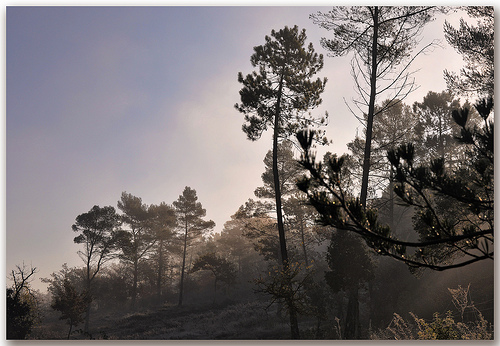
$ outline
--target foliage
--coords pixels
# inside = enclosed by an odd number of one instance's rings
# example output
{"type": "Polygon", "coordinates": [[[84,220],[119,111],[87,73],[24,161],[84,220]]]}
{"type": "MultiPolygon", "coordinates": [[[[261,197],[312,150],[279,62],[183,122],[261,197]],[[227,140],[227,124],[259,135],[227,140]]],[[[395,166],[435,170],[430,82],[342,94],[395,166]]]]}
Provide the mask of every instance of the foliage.
{"type": "Polygon", "coordinates": [[[24,265],[22,267],[18,265],[11,273],[11,278],[13,281],[13,286],[6,289],[6,339],[25,339],[30,333],[34,325],[38,319],[38,301],[32,293],[29,284],[33,276],[36,272],[36,268],[32,267],[29,271],[24,265]]]}
{"type": "Polygon", "coordinates": [[[371,335],[371,339],[380,340],[474,340],[492,340],[493,336],[489,324],[481,314],[476,321],[467,323],[455,321],[452,312],[448,311],[443,317],[439,313],[435,313],[431,322],[427,322],[423,319],[419,318],[414,314],[410,313],[414,322],[405,321],[400,315],[395,313],[393,319],[388,327],[384,330],[377,331],[371,335]]]}
{"type": "Polygon", "coordinates": [[[236,276],[236,270],[235,265],[224,258],[216,255],[215,253],[208,253],[198,257],[195,261],[190,271],[192,273],[202,270],[207,270],[211,271],[214,276],[214,304],[216,299],[217,283],[222,282],[226,284],[226,285],[230,285],[235,282],[236,276]]]}
{"type": "Polygon", "coordinates": [[[76,288],[69,279],[65,278],[64,280],[62,289],[58,289],[53,297],[53,301],[51,305],[53,309],[61,312],[61,317],[59,319],[66,320],[69,326],[68,337],[69,340],[73,326],[77,326],[84,321],[84,314],[90,301],[90,297],[87,291],[79,293],[76,288]]]}
{"type": "MultiPolygon", "coordinates": [[[[280,191],[283,196],[287,196],[297,191],[295,183],[297,177],[302,173],[303,169],[294,158],[293,151],[293,143],[288,140],[279,143],[277,152],[278,172],[280,180],[280,191]]],[[[273,154],[272,150],[269,150],[264,158],[265,170],[261,175],[263,184],[263,186],[257,188],[254,193],[257,198],[275,199],[275,192],[273,170],[273,154]]]]}
{"type": "Polygon", "coordinates": [[[311,280],[311,267],[306,267],[302,264],[298,262],[292,262],[288,268],[288,272],[284,271],[283,267],[277,266],[270,268],[267,274],[261,275],[254,281],[258,287],[256,292],[269,295],[272,299],[267,308],[276,302],[285,302],[288,309],[292,306],[300,313],[308,313],[310,310],[308,303],[310,298],[307,295],[307,287],[311,280]]]}
{"type": "MultiPolygon", "coordinates": [[[[318,106],[322,103],[320,96],[324,89],[327,78],[312,80],[312,77],[323,68],[323,56],[315,53],[312,43],[305,47],[306,34],[304,29],[299,32],[298,26],[291,28],[286,27],[278,31],[272,30],[271,36],[265,36],[266,44],[254,47],[254,53],[251,57],[252,66],[259,69],[244,77],[241,71],[238,75],[238,81],[244,85],[240,91],[241,103],[235,105],[236,109],[245,115],[245,123],[242,127],[249,140],[257,140],[268,127],[274,128],[281,139],[287,138],[294,134],[298,129],[316,124],[326,124],[326,118],[317,119],[304,112],[318,106]]],[[[326,140],[323,136],[321,140],[326,140]]]]}
{"type": "Polygon", "coordinates": [[[397,150],[389,151],[388,158],[396,172],[395,176],[396,184],[395,191],[404,202],[417,208],[419,213],[419,219],[427,226],[418,229],[420,239],[415,242],[398,240],[389,227],[378,222],[376,209],[364,209],[360,201],[347,195],[341,183],[343,157],[338,158],[334,157],[324,165],[315,162],[315,157],[309,152],[312,139],[311,134],[305,131],[298,134],[298,138],[304,150],[300,163],[311,173],[309,177],[305,176],[299,183],[299,188],[308,194],[309,199],[320,215],[320,223],[362,235],[368,245],[380,254],[390,256],[402,261],[415,268],[428,268],[440,270],[462,266],[485,259],[493,259],[493,122],[488,119],[493,108],[493,100],[478,102],[475,106],[484,122],[482,128],[467,125],[469,111],[465,109],[453,112],[454,121],[461,127],[461,134],[458,140],[467,148],[469,156],[469,165],[457,170],[446,171],[443,159],[432,160],[429,164],[414,164],[414,146],[410,144],[400,146],[397,150]],[[435,204],[441,198],[445,198],[448,204],[455,205],[456,214],[440,213],[435,204]],[[457,256],[466,257],[462,262],[453,263],[457,256]],[[406,252],[409,247],[417,248],[414,254],[406,252]]]}
{"type": "Polygon", "coordinates": [[[452,92],[444,91],[440,93],[429,91],[424,97],[422,102],[415,102],[413,105],[413,110],[418,117],[418,131],[416,131],[417,139],[404,141],[404,143],[413,142],[420,142],[419,151],[416,156],[420,159],[426,159],[444,157],[449,165],[458,159],[459,145],[455,138],[460,132],[460,127],[455,123],[450,115],[454,109],[458,109],[460,105],[459,99],[453,97],[452,92]]]}
{"type": "Polygon", "coordinates": [[[444,74],[448,89],[452,90],[457,93],[465,95],[478,95],[482,97],[494,96],[494,6],[464,6],[463,8],[469,16],[477,21],[476,26],[469,24],[462,17],[458,29],[453,27],[447,20],[444,25],[445,37],[448,43],[458,51],[462,56],[466,64],[460,71],[459,76],[457,73],[445,70],[444,74]]]}

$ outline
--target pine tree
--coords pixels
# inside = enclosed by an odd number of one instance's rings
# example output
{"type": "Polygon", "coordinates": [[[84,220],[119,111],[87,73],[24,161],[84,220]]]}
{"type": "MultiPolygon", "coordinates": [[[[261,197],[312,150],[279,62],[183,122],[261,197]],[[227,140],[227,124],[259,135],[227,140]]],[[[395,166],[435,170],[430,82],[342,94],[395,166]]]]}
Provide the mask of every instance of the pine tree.
{"type": "MultiPolygon", "coordinates": [[[[270,126],[273,130],[273,181],[275,192],[276,212],[282,264],[284,272],[288,272],[289,262],[283,221],[279,171],[278,166],[278,145],[280,141],[289,137],[299,129],[325,123],[325,118],[317,119],[306,113],[310,109],[317,107],[321,102],[320,94],[324,91],[326,79],[311,79],[323,66],[323,56],[315,53],[312,44],[305,47],[306,34],[305,30],[299,31],[298,26],[291,28],[286,27],[278,31],[273,30],[270,36],[265,36],[266,44],[254,48],[254,53],[251,57],[251,64],[259,69],[244,77],[242,73],[238,73],[238,81],[244,85],[240,91],[241,103],[236,105],[237,109],[245,115],[245,123],[243,129],[249,139],[254,141],[260,138],[263,132],[270,126]]],[[[299,333],[296,310],[290,298],[287,303],[290,315],[291,331],[291,336],[294,340],[299,338],[299,333]]],[[[321,140],[325,140],[324,136],[319,136],[321,140]]]]}
{"type": "Polygon", "coordinates": [[[178,225],[183,231],[183,258],[182,262],[180,283],[179,290],[179,300],[178,305],[181,306],[183,302],[184,284],[184,279],[186,263],[186,256],[188,247],[194,240],[199,239],[202,235],[215,227],[215,224],[212,220],[206,221],[202,218],[206,216],[206,211],[200,202],[197,202],[198,198],[196,194],[196,190],[186,186],[183,192],[176,201],[172,202],[175,208],[178,216],[178,225]]]}

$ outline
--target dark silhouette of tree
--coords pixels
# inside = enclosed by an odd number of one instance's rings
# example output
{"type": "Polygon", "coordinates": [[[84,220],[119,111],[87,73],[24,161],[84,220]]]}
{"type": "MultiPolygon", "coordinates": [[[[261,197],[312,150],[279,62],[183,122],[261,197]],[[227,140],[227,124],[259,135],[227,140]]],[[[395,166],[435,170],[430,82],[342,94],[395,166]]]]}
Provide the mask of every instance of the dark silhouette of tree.
{"type": "Polygon", "coordinates": [[[404,262],[412,268],[429,268],[435,270],[444,270],[463,266],[486,259],[493,259],[493,210],[494,126],[489,117],[493,109],[493,99],[479,101],[475,106],[483,121],[482,127],[468,125],[469,112],[467,108],[453,111],[453,118],[461,129],[458,141],[467,149],[469,165],[455,169],[446,167],[444,159],[440,158],[418,164],[414,161],[415,147],[411,144],[405,144],[388,152],[388,158],[395,170],[395,192],[407,204],[417,209],[418,222],[422,225],[418,228],[419,239],[415,241],[403,241],[397,238],[388,226],[379,223],[376,210],[363,208],[360,200],[346,195],[341,182],[342,176],[343,157],[330,159],[326,164],[316,163],[310,152],[312,137],[306,130],[298,134],[298,138],[304,150],[300,163],[309,171],[310,176],[302,179],[299,184],[300,189],[308,194],[309,200],[321,216],[321,223],[335,227],[340,230],[350,231],[362,235],[367,244],[379,254],[389,256],[404,262]],[[443,200],[453,207],[454,212],[440,210],[439,203],[443,200]],[[414,252],[408,252],[407,248],[414,248],[414,252]]]}
{"type": "Polygon", "coordinates": [[[30,288],[30,283],[36,271],[36,267],[32,267],[28,270],[23,263],[23,266],[16,266],[16,269],[11,271],[11,278],[13,282],[13,286],[6,289],[6,339],[25,339],[30,333],[33,326],[37,319],[37,301],[30,288]]]}
{"type": "Polygon", "coordinates": [[[157,295],[160,299],[163,293],[162,288],[162,283],[165,270],[165,262],[167,257],[165,252],[171,247],[175,237],[175,232],[174,230],[177,225],[177,221],[175,211],[173,207],[163,202],[158,205],[151,205],[149,208],[151,226],[156,239],[156,244],[157,272],[157,295]]]}
{"type": "Polygon", "coordinates": [[[218,256],[214,253],[208,253],[197,258],[194,262],[190,272],[194,273],[201,270],[207,270],[211,271],[214,276],[214,294],[213,303],[215,304],[216,300],[217,286],[218,282],[224,282],[227,286],[235,282],[236,276],[236,269],[233,263],[222,257],[218,256]]]}
{"type": "Polygon", "coordinates": [[[209,231],[215,227],[215,223],[211,220],[207,221],[201,219],[206,216],[206,211],[200,202],[197,202],[198,198],[196,194],[196,190],[186,186],[182,194],[173,204],[176,210],[178,219],[178,227],[182,229],[184,234],[183,241],[183,258],[182,262],[180,283],[179,290],[179,301],[178,306],[182,305],[183,301],[184,278],[186,263],[186,257],[188,245],[195,240],[200,238],[203,234],[209,231]]]}
{"type": "Polygon", "coordinates": [[[433,43],[426,46],[412,57],[411,52],[418,46],[420,34],[425,24],[432,19],[432,13],[437,9],[433,7],[393,6],[369,6],[363,7],[337,6],[326,13],[319,12],[310,16],[315,24],[333,33],[333,39],[322,38],[321,43],[324,48],[330,51],[331,56],[342,56],[353,52],[354,56],[351,63],[353,75],[359,99],[354,101],[355,106],[366,116],[366,133],[363,166],[363,173],[360,200],[362,205],[366,207],[369,175],[371,162],[370,160],[374,117],[386,108],[374,109],[378,98],[389,91],[391,100],[404,99],[415,87],[414,80],[408,70],[410,64],[416,56],[430,47],[433,43]]]}
{"type": "Polygon", "coordinates": [[[327,251],[327,261],[330,270],[325,272],[325,279],[333,292],[345,291],[348,296],[348,302],[346,314],[344,321],[344,329],[343,338],[348,340],[351,339],[359,339],[361,335],[361,328],[359,316],[359,290],[366,283],[374,278],[374,264],[369,255],[366,247],[357,235],[336,230],[332,232],[330,244],[327,251]]]}
{"type": "MultiPolygon", "coordinates": [[[[268,127],[273,128],[273,172],[278,230],[282,263],[285,273],[289,265],[283,221],[279,171],[278,164],[278,143],[294,134],[298,129],[325,123],[325,118],[317,119],[306,113],[310,109],[314,108],[321,103],[320,95],[324,89],[326,79],[320,79],[312,80],[313,76],[323,67],[323,56],[315,53],[312,44],[305,47],[306,34],[304,29],[299,32],[298,26],[291,28],[286,27],[278,31],[272,30],[271,36],[265,36],[266,44],[254,48],[254,53],[251,57],[251,65],[259,69],[244,77],[242,73],[238,73],[238,81],[244,85],[240,91],[241,103],[236,105],[237,109],[245,115],[245,123],[242,128],[250,140],[257,140],[268,127]]],[[[287,302],[290,315],[291,329],[291,335],[293,339],[299,339],[299,332],[296,312],[291,300],[287,302]]],[[[319,135],[320,140],[326,140],[323,135],[319,135]]]]}
{"type": "Polygon", "coordinates": [[[137,291],[139,268],[140,261],[150,252],[156,241],[156,239],[151,229],[151,225],[147,206],[142,203],[142,199],[125,192],[123,192],[120,201],[118,201],[118,207],[122,212],[121,219],[123,224],[128,225],[128,229],[123,229],[118,232],[118,243],[121,250],[119,258],[132,266],[133,274],[132,301],[132,309],[136,308],[137,291]]]}
{"type": "MultiPolygon", "coordinates": [[[[106,261],[112,258],[113,251],[116,245],[116,241],[115,232],[120,223],[119,217],[116,213],[115,208],[110,206],[101,208],[95,205],[89,212],[76,216],[76,222],[72,226],[73,231],[80,234],[74,238],[74,242],[78,244],[83,244],[84,249],[77,252],[79,256],[85,264],[86,268],[86,289],[92,299],[93,292],[92,287],[92,283],[106,261]]],[[[91,299],[89,299],[89,304],[87,308],[85,322],[84,331],[88,332],[89,328],[90,312],[90,303],[91,299]]]]}
{"type": "Polygon", "coordinates": [[[58,287],[55,292],[51,306],[53,309],[61,312],[60,319],[68,321],[69,329],[67,339],[70,339],[72,328],[77,326],[84,321],[84,314],[90,301],[90,297],[87,291],[79,293],[71,281],[65,277],[62,287],[58,287]]]}
{"type": "Polygon", "coordinates": [[[458,29],[454,28],[449,22],[445,21],[444,27],[445,37],[448,43],[461,54],[466,64],[460,71],[459,75],[451,71],[445,70],[444,75],[449,90],[462,95],[468,96],[472,95],[482,97],[494,96],[494,6],[464,6],[463,8],[471,18],[477,20],[477,26],[471,25],[463,19],[460,20],[460,25],[458,29]]]}

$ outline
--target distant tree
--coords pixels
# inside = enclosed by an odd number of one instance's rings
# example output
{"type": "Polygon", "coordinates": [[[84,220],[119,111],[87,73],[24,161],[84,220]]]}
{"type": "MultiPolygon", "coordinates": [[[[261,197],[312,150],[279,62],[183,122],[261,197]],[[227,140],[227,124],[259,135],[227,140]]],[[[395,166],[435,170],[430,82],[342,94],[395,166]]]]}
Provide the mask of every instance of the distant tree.
{"type": "Polygon", "coordinates": [[[11,288],[7,288],[6,293],[6,339],[25,339],[30,334],[31,330],[37,319],[37,300],[31,291],[30,284],[34,274],[36,273],[36,268],[32,267],[28,270],[23,263],[23,266],[16,266],[16,269],[11,271],[11,277],[13,284],[11,288]]]}
{"type": "Polygon", "coordinates": [[[236,269],[233,263],[222,257],[218,256],[214,253],[208,253],[201,256],[196,259],[190,271],[193,273],[202,270],[207,270],[211,271],[214,276],[214,294],[213,303],[215,304],[216,299],[217,285],[218,282],[224,282],[227,286],[235,282],[236,276],[236,269]]]}
{"type": "Polygon", "coordinates": [[[418,230],[419,239],[415,241],[403,241],[397,238],[388,226],[379,223],[376,210],[370,209],[365,210],[359,200],[346,195],[341,183],[343,157],[330,159],[325,166],[315,163],[310,151],[312,136],[306,132],[299,133],[298,138],[304,150],[301,162],[311,175],[298,183],[301,190],[308,193],[309,200],[321,216],[321,222],[339,229],[356,233],[363,236],[367,244],[379,254],[389,256],[404,262],[412,268],[429,268],[435,270],[442,270],[464,266],[484,259],[493,259],[494,203],[493,199],[494,141],[494,123],[489,117],[493,109],[493,99],[480,101],[475,106],[483,121],[483,127],[468,126],[469,110],[465,108],[453,112],[453,118],[461,129],[458,139],[467,150],[469,157],[469,166],[446,169],[445,161],[441,158],[418,164],[414,160],[415,148],[409,143],[388,152],[388,158],[395,170],[395,191],[402,201],[418,210],[418,222],[422,223],[418,230]],[[444,199],[453,207],[454,213],[440,211],[439,202],[444,199]],[[415,248],[414,252],[407,252],[407,248],[415,248]],[[465,258],[458,263],[457,258],[465,258]]]}
{"type": "MultiPolygon", "coordinates": [[[[380,104],[375,106],[375,110],[377,114],[373,121],[371,153],[368,192],[368,197],[373,203],[373,198],[381,191],[385,190],[388,185],[392,185],[393,179],[393,172],[386,156],[387,151],[407,142],[414,142],[418,137],[420,129],[417,116],[408,105],[397,99],[393,100],[387,99],[380,104]]],[[[351,167],[356,181],[361,180],[364,154],[366,143],[365,139],[356,135],[355,139],[347,144],[348,147],[351,152],[351,157],[357,164],[351,167]]]]}
{"type": "Polygon", "coordinates": [[[70,339],[72,328],[77,326],[85,320],[83,315],[87,309],[90,299],[88,292],[86,291],[79,293],[76,288],[68,278],[64,278],[62,287],[58,287],[55,292],[51,306],[55,310],[60,311],[61,315],[60,319],[68,321],[69,329],[67,339],[70,339]]]}
{"type": "MultiPolygon", "coordinates": [[[[446,159],[446,163],[452,163],[457,157],[457,151],[459,144],[455,137],[459,135],[460,131],[460,127],[455,123],[450,115],[454,109],[460,108],[460,102],[449,92],[444,91],[440,93],[430,91],[424,97],[422,102],[415,102],[413,105],[414,112],[418,115],[420,132],[420,150],[415,158],[429,159],[441,157],[446,159]]],[[[416,142],[407,140],[406,142],[416,142]]]]}
{"type": "MultiPolygon", "coordinates": [[[[289,253],[294,244],[302,249],[305,266],[308,267],[307,247],[314,239],[311,229],[311,224],[314,224],[313,219],[315,218],[314,209],[306,205],[305,197],[303,193],[297,189],[296,182],[305,171],[294,158],[293,145],[291,141],[287,140],[279,143],[278,150],[278,174],[280,178],[280,187],[283,211],[283,220],[286,233],[286,238],[289,253]]],[[[264,199],[275,199],[275,193],[273,173],[272,149],[266,155],[264,160],[265,170],[262,176],[263,186],[257,188],[254,193],[258,197],[264,199]]],[[[261,202],[262,206],[274,211],[274,206],[269,205],[267,202],[261,202]]],[[[255,235],[256,232],[249,231],[248,235],[255,235]]]]}
{"type": "MultiPolygon", "coordinates": [[[[114,208],[110,206],[101,208],[95,205],[89,212],[76,216],[76,222],[72,226],[73,231],[80,234],[74,238],[74,242],[78,244],[83,244],[84,249],[77,252],[86,267],[86,290],[91,298],[93,293],[92,287],[92,283],[106,261],[112,258],[112,253],[116,245],[116,228],[120,223],[119,218],[114,208]]],[[[89,328],[90,312],[90,305],[91,299],[89,299],[89,304],[87,308],[85,322],[84,331],[88,332],[89,328]]]]}
{"type": "Polygon", "coordinates": [[[494,6],[462,6],[468,15],[477,21],[476,26],[469,24],[462,18],[458,29],[454,28],[449,22],[445,21],[444,28],[445,38],[450,45],[461,54],[466,64],[460,71],[460,75],[447,70],[444,71],[444,75],[449,91],[466,96],[472,95],[482,97],[494,96],[494,6]]]}
{"type": "Polygon", "coordinates": [[[118,244],[121,250],[119,258],[132,266],[133,274],[132,299],[132,308],[134,309],[136,305],[139,268],[139,262],[146,257],[151,250],[156,241],[155,237],[151,229],[150,217],[147,206],[142,203],[142,199],[125,192],[123,192],[120,201],[118,201],[118,207],[122,212],[121,219],[123,224],[128,225],[129,229],[121,229],[118,233],[118,244]]]}
{"type": "Polygon", "coordinates": [[[174,230],[177,225],[177,221],[175,211],[173,207],[163,202],[158,205],[151,205],[149,208],[149,212],[151,220],[153,232],[156,239],[156,254],[158,271],[157,272],[157,295],[159,299],[163,295],[162,286],[163,277],[165,272],[166,251],[173,243],[175,236],[175,232],[174,230]]]}
{"type": "Polygon", "coordinates": [[[432,19],[432,15],[436,8],[425,6],[367,6],[363,7],[345,6],[337,6],[326,13],[319,12],[310,16],[314,23],[325,29],[333,32],[333,39],[322,38],[321,43],[324,48],[330,51],[331,56],[343,56],[353,52],[354,56],[351,63],[354,80],[358,93],[359,99],[354,101],[356,106],[366,117],[366,131],[362,181],[360,199],[362,205],[366,207],[372,147],[372,135],[374,119],[377,114],[382,112],[387,108],[375,109],[378,97],[390,91],[390,100],[403,99],[415,88],[414,80],[408,70],[410,64],[415,58],[432,44],[427,45],[412,57],[412,52],[420,42],[419,37],[424,26],[432,19]]]}
{"type": "MultiPolygon", "coordinates": [[[[323,56],[315,53],[312,44],[305,47],[306,34],[305,30],[299,31],[298,26],[277,31],[272,30],[271,36],[266,36],[264,45],[254,47],[254,53],[251,57],[251,62],[254,67],[258,67],[258,71],[244,77],[242,73],[238,73],[238,81],[244,85],[240,91],[241,103],[236,105],[237,109],[245,115],[245,123],[243,129],[249,139],[254,141],[260,138],[263,132],[269,127],[273,127],[273,174],[278,230],[282,263],[285,273],[289,265],[283,221],[279,171],[278,164],[278,143],[294,134],[298,129],[316,124],[325,124],[325,118],[318,119],[306,114],[307,111],[318,106],[321,102],[320,94],[324,91],[326,79],[311,79],[323,66],[323,56]]],[[[291,335],[293,339],[299,338],[298,324],[295,310],[290,299],[287,303],[290,315],[291,329],[291,335]]]]}
{"type": "Polygon", "coordinates": [[[252,262],[255,262],[256,257],[258,256],[252,245],[251,241],[244,235],[246,230],[247,221],[245,217],[243,217],[237,212],[230,217],[232,218],[225,223],[220,235],[216,240],[223,255],[224,253],[228,258],[237,263],[238,272],[241,276],[246,270],[245,266],[249,267],[252,262]]]}
{"type": "MultiPolygon", "coordinates": [[[[278,156],[277,154],[279,180],[280,184],[279,188],[283,198],[297,192],[296,183],[296,179],[300,176],[303,171],[303,169],[294,158],[293,149],[293,143],[289,139],[278,144],[278,156]]],[[[264,159],[265,171],[261,175],[263,186],[256,188],[254,192],[255,196],[259,198],[275,200],[275,193],[273,169],[273,151],[269,150],[264,159]]]]}
{"type": "Polygon", "coordinates": [[[179,292],[179,301],[178,306],[182,305],[183,301],[184,278],[186,263],[186,257],[188,245],[196,239],[199,239],[202,235],[215,227],[215,224],[212,220],[206,221],[202,218],[206,216],[206,211],[200,202],[197,202],[198,198],[196,194],[196,190],[186,186],[182,194],[173,204],[176,210],[178,218],[178,227],[182,229],[184,234],[183,245],[183,256],[179,292]]]}

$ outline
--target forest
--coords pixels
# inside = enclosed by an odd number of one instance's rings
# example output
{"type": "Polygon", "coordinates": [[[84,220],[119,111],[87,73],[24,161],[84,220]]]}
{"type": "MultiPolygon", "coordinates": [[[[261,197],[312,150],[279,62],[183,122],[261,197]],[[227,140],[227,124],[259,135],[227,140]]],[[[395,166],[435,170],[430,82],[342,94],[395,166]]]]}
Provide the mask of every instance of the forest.
{"type": "Polygon", "coordinates": [[[43,279],[48,292],[35,291],[30,284],[37,275],[37,267],[22,263],[8,270],[6,339],[55,340],[147,340],[170,339],[197,340],[455,340],[494,339],[494,248],[493,231],[494,209],[494,7],[474,6],[458,8],[398,6],[339,7],[309,15],[311,20],[325,31],[321,42],[307,42],[306,31],[295,26],[274,30],[253,51],[250,60],[253,71],[234,73],[241,87],[234,115],[242,117],[242,130],[250,141],[259,141],[266,131],[272,132],[272,145],[265,156],[261,183],[218,232],[194,186],[180,186],[178,199],[154,205],[124,190],[114,206],[95,205],[75,216],[71,230],[83,265],[74,268],[62,263],[60,270],[43,279]],[[421,31],[436,13],[462,11],[475,21],[462,20],[457,28],[446,22],[443,28],[447,42],[462,55],[465,63],[460,71],[443,71],[448,89],[428,91],[422,100],[409,105],[404,98],[417,88],[410,69],[411,62],[435,43],[416,51],[421,31]],[[330,153],[325,130],[330,120],[329,114],[315,115],[328,79],[315,76],[327,64],[344,55],[352,56],[351,69],[358,96],[349,110],[364,125],[348,144],[349,154],[330,153]],[[331,58],[327,59],[315,51],[315,44],[327,49],[331,58]]]}

